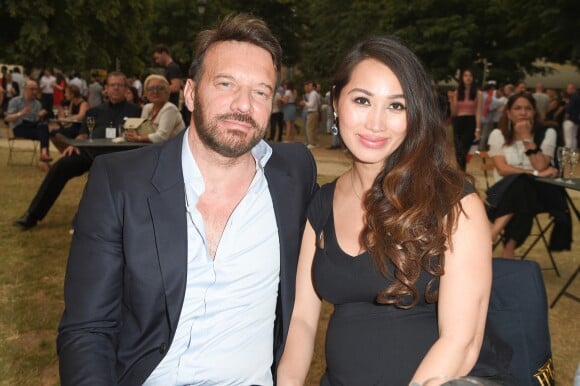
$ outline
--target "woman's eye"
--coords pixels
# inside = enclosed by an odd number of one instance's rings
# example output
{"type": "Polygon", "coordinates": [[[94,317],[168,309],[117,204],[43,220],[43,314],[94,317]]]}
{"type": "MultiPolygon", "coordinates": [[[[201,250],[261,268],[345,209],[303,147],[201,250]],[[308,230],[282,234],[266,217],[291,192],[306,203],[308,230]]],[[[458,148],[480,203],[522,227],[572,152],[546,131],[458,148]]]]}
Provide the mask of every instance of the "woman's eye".
{"type": "Polygon", "coordinates": [[[358,104],[367,105],[371,104],[370,103],[370,102],[367,98],[363,97],[356,97],[355,99],[354,97],[354,102],[358,104]]]}
{"type": "Polygon", "coordinates": [[[399,102],[395,102],[391,104],[390,103],[389,108],[390,110],[401,111],[407,110],[404,104],[399,102]]]}

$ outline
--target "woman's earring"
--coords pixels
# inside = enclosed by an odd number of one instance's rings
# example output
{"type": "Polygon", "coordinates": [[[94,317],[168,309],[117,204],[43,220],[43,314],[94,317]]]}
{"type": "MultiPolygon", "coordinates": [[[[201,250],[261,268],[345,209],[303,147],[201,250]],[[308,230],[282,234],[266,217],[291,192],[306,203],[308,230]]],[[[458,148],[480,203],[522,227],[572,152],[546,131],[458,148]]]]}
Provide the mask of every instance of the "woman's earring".
{"type": "Polygon", "coordinates": [[[330,129],[330,133],[335,136],[338,135],[339,131],[337,124],[337,115],[335,111],[333,114],[334,115],[334,119],[330,129]]]}
{"type": "Polygon", "coordinates": [[[337,126],[336,123],[333,123],[330,129],[330,133],[333,135],[338,135],[338,133],[339,131],[337,126]]]}

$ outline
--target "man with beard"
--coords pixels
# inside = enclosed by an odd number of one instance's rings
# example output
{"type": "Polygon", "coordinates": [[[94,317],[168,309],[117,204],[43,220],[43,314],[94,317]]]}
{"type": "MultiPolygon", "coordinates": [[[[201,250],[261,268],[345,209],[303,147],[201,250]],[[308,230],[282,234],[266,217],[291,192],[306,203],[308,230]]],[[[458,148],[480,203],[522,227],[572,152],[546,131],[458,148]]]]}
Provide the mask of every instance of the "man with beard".
{"type": "Polygon", "coordinates": [[[302,144],[268,144],[261,139],[267,129],[281,56],[281,46],[262,20],[242,14],[225,18],[216,29],[201,32],[197,40],[197,48],[185,89],[185,102],[192,115],[190,126],[183,134],[161,145],[153,145],[143,149],[99,157],[94,164],[76,217],[65,282],[65,309],[59,328],[58,347],[62,385],[118,384],[123,385],[229,384],[234,385],[273,385],[275,378],[273,372],[283,349],[293,305],[297,261],[307,205],[316,189],[316,166],[310,153],[302,144]]]}

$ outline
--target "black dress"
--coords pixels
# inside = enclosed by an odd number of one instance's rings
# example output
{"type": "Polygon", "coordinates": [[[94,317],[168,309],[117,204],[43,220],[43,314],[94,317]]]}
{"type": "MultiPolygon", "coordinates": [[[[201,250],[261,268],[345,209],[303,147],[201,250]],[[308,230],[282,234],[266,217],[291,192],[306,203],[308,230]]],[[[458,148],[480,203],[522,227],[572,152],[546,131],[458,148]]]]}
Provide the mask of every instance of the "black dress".
{"type": "MultiPolygon", "coordinates": [[[[326,340],[326,353],[327,369],[321,381],[321,385],[374,385],[405,386],[409,384],[415,371],[425,355],[438,337],[437,305],[427,303],[424,298],[425,286],[434,277],[423,271],[416,284],[421,296],[418,304],[410,309],[402,309],[389,305],[378,304],[375,299],[377,294],[391,282],[376,271],[370,256],[366,252],[358,256],[350,256],[340,249],[336,238],[332,206],[336,181],[322,187],[313,200],[307,215],[317,236],[318,244],[313,264],[313,280],[315,288],[321,298],[333,304],[335,308],[329,322],[326,340]]],[[[506,357],[494,354],[490,340],[486,338],[482,352],[487,351],[483,356],[487,362],[499,361],[504,363],[482,363],[471,374],[497,380],[502,379],[502,374],[507,372],[506,357]]],[[[393,265],[389,263],[389,271],[393,272],[393,265]]]]}

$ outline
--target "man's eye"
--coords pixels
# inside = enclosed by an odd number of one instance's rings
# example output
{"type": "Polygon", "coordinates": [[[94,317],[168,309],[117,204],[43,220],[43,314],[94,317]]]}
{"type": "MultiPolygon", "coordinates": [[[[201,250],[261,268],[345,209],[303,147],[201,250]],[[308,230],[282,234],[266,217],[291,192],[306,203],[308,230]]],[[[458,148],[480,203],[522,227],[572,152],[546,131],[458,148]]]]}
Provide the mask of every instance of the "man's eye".
{"type": "Polygon", "coordinates": [[[266,99],[270,97],[271,96],[270,92],[262,90],[256,90],[255,93],[258,97],[266,99]]]}

